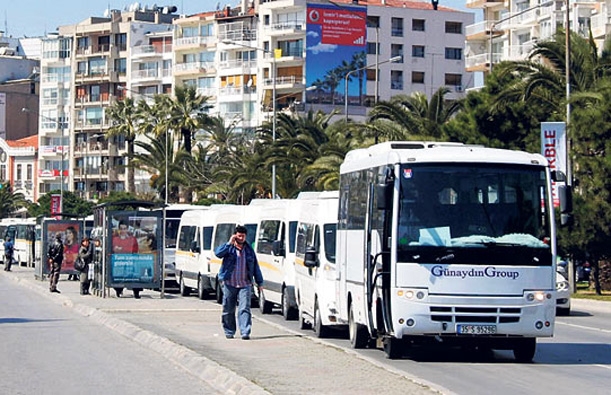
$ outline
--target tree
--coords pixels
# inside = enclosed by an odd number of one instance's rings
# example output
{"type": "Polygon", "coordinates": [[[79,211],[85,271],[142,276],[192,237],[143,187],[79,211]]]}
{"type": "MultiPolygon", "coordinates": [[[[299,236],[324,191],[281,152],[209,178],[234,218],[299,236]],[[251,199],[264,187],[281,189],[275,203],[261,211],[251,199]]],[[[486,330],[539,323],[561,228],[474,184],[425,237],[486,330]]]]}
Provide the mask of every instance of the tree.
{"type": "MultiPolygon", "coordinates": [[[[63,213],[71,216],[84,217],[93,214],[93,209],[95,203],[85,200],[73,192],[65,190],[63,192],[63,213]]],[[[32,217],[36,217],[40,216],[49,217],[51,216],[51,195],[60,195],[61,190],[55,190],[40,196],[37,202],[32,204],[28,207],[28,216],[32,217]]]]}
{"type": "Polygon", "coordinates": [[[112,126],[107,129],[107,137],[122,136],[125,140],[127,147],[127,158],[128,162],[127,167],[128,171],[127,176],[127,192],[135,192],[135,186],[134,167],[132,161],[134,154],[134,142],[139,131],[138,129],[141,118],[135,106],[134,101],[129,97],[114,102],[107,110],[106,114],[112,126]]]}
{"type": "Polygon", "coordinates": [[[4,218],[8,217],[20,208],[29,206],[29,203],[25,200],[25,196],[19,192],[13,192],[12,187],[9,182],[0,183],[0,218],[4,218]]]}
{"type": "Polygon", "coordinates": [[[389,101],[383,101],[376,103],[369,116],[368,122],[374,124],[374,130],[389,130],[387,126],[379,126],[379,120],[396,124],[399,130],[403,131],[403,135],[391,137],[402,140],[427,139],[439,140],[446,137],[442,128],[453,116],[461,110],[462,103],[458,101],[447,101],[443,98],[451,91],[447,87],[442,87],[435,92],[429,101],[425,93],[417,92],[410,96],[402,95],[393,96],[389,101]]]}
{"type": "Polygon", "coordinates": [[[179,131],[182,137],[182,146],[187,153],[191,153],[194,134],[197,130],[205,129],[209,124],[209,116],[206,114],[208,97],[199,95],[195,87],[189,86],[177,86],[175,89],[175,96],[169,100],[167,109],[169,118],[168,125],[171,130],[179,131]]]}

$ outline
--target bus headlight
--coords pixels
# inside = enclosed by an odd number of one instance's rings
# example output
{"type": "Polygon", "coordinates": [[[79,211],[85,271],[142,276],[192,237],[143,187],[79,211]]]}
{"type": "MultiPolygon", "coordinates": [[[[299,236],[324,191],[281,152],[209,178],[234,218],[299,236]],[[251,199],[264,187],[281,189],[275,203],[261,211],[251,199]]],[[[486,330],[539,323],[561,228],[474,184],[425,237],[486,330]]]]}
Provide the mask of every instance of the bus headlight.
{"type": "Polygon", "coordinates": [[[410,300],[422,300],[426,298],[427,294],[426,290],[416,289],[401,289],[397,290],[397,297],[403,297],[410,300]]]}
{"type": "Polygon", "coordinates": [[[545,300],[546,298],[549,299],[549,295],[542,291],[530,291],[526,296],[527,301],[531,302],[535,301],[537,302],[541,302],[545,300]]]}

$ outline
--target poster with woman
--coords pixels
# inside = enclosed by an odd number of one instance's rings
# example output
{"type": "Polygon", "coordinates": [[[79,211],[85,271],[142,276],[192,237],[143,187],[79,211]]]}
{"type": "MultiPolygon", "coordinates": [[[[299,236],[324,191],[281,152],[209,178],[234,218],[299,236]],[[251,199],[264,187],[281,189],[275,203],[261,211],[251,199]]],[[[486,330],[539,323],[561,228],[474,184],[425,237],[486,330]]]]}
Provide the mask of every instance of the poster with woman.
{"type": "Polygon", "coordinates": [[[74,273],[74,262],[78,253],[79,241],[82,237],[82,222],[74,220],[51,220],[44,222],[43,229],[43,249],[42,253],[44,258],[42,261],[46,263],[43,267],[43,273],[47,274],[50,270],[46,257],[49,245],[53,243],[58,233],[64,245],[64,257],[61,268],[61,274],[67,274],[74,273]]]}

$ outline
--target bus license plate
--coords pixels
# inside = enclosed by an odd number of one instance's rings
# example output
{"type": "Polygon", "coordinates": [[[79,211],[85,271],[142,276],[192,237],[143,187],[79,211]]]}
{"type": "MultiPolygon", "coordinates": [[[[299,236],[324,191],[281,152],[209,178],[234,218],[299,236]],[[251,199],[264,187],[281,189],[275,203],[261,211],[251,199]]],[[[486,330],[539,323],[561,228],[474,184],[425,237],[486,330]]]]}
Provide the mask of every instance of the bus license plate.
{"type": "Polygon", "coordinates": [[[468,334],[481,335],[496,334],[497,330],[496,325],[464,325],[460,324],[462,325],[457,325],[457,334],[468,334]]]}

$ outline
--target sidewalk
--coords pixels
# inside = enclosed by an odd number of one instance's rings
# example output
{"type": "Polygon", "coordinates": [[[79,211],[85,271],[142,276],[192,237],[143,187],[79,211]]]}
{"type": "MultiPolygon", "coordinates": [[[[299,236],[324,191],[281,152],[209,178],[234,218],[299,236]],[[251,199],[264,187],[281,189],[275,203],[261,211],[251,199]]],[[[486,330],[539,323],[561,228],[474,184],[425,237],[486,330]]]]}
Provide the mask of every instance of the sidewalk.
{"type": "Polygon", "coordinates": [[[220,322],[221,306],[211,301],[202,301],[194,297],[184,297],[169,293],[162,299],[159,292],[144,290],[141,299],[134,299],[131,291],[125,290],[121,298],[117,298],[112,290],[107,298],[79,295],[79,281],[66,281],[67,275],[62,275],[58,287],[62,294],[49,293],[48,282],[34,279],[34,269],[14,266],[11,273],[0,271],[0,274],[13,279],[21,285],[57,302],[142,345],[157,352],[224,394],[299,394],[303,393],[322,394],[369,394],[381,391],[387,394],[407,394],[424,395],[450,392],[440,387],[413,377],[405,376],[386,365],[364,357],[351,350],[339,348],[324,340],[308,338],[299,333],[282,328],[267,320],[255,317],[250,342],[238,338],[229,340],[224,338],[220,322]]]}

